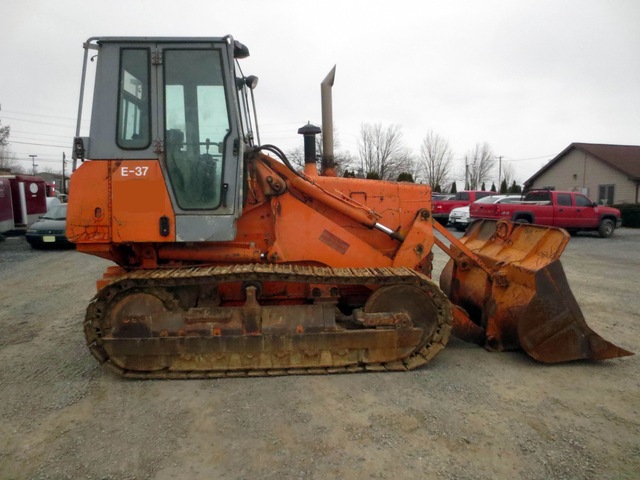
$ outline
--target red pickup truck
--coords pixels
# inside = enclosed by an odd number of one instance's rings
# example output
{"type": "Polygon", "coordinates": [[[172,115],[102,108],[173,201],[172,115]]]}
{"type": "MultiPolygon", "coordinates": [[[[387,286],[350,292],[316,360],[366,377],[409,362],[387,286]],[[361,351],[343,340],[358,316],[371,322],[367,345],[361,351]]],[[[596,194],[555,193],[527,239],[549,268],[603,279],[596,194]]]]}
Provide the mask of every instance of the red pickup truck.
{"type": "Polygon", "coordinates": [[[598,205],[582,194],[574,192],[568,192],[544,190],[532,190],[525,194],[521,202],[497,204],[488,206],[483,205],[484,209],[474,204],[470,204],[470,216],[471,220],[478,218],[507,219],[519,223],[532,223],[560,227],[572,232],[584,230],[596,230],[602,238],[612,236],[615,228],[621,227],[621,215],[618,209],[598,205]]]}
{"type": "Polygon", "coordinates": [[[441,224],[446,225],[448,221],[450,212],[454,208],[465,206],[482,198],[491,195],[495,195],[495,192],[485,191],[470,190],[468,191],[461,191],[456,193],[454,198],[447,200],[441,200],[432,202],[432,216],[441,224]]]}

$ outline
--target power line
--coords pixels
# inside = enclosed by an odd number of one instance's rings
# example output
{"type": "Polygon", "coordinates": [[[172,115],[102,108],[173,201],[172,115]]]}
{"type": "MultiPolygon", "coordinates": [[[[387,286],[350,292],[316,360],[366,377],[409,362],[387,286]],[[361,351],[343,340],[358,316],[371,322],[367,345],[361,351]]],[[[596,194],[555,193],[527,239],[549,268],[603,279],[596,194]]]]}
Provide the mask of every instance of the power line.
{"type": "Polygon", "coordinates": [[[68,135],[63,135],[49,134],[34,132],[28,132],[16,130],[11,129],[11,133],[12,135],[15,133],[19,134],[34,135],[49,137],[68,138],[72,138],[68,135]]]}
{"type": "Polygon", "coordinates": [[[30,141],[45,142],[49,142],[64,141],[60,139],[68,140],[70,144],[71,142],[72,136],[60,136],[56,139],[51,139],[41,138],[41,136],[35,133],[28,135],[23,135],[11,136],[11,140],[9,140],[9,143],[14,142],[23,142],[30,141]]]}
{"type": "Polygon", "coordinates": [[[59,123],[49,122],[45,122],[39,121],[20,118],[11,117],[7,116],[3,116],[2,119],[6,119],[18,121],[23,122],[34,123],[32,124],[49,125],[56,126],[64,128],[70,128],[70,126],[68,125],[62,125],[59,123]]]}
{"type": "MultiPolygon", "coordinates": [[[[58,163],[62,160],[58,159],[50,158],[43,158],[38,155],[38,161],[41,162],[43,161],[49,163],[58,163]]],[[[14,160],[16,161],[27,162],[31,162],[31,159],[19,158],[15,158],[14,160]]]]}
{"type": "Polygon", "coordinates": [[[13,144],[13,143],[18,144],[36,146],[40,146],[60,148],[70,148],[70,145],[50,144],[33,143],[27,142],[13,141],[13,140],[8,143],[13,144]]]}
{"type": "Polygon", "coordinates": [[[33,113],[28,113],[9,110],[2,110],[13,114],[29,116],[33,116],[49,118],[60,119],[64,119],[74,121],[76,121],[76,119],[71,117],[64,117],[56,115],[39,114],[33,113]]]}

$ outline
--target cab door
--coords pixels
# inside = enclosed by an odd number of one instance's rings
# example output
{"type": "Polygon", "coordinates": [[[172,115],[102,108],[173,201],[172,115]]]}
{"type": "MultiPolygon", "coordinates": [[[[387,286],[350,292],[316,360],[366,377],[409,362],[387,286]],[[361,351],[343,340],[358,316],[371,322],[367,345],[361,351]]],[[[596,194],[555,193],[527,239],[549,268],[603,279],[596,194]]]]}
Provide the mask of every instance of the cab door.
{"type": "Polygon", "coordinates": [[[241,212],[242,145],[237,106],[232,50],[226,42],[194,43],[158,44],[156,51],[157,77],[160,119],[158,136],[163,139],[161,163],[166,176],[175,216],[176,241],[230,241],[236,237],[235,222],[241,212]]]}
{"type": "Polygon", "coordinates": [[[573,202],[572,195],[569,193],[556,193],[555,205],[548,209],[553,211],[555,218],[554,222],[549,224],[560,226],[567,228],[576,227],[576,208],[573,202]]]}
{"type": "Polygon", "coordinates": [[[582,228],[594,228],[598,226],[599,222],[599,218],[597,208],[593,206],[593,202],[585,196],[580,194],[575,194],[576,214],[576,226],[582,228]]]}

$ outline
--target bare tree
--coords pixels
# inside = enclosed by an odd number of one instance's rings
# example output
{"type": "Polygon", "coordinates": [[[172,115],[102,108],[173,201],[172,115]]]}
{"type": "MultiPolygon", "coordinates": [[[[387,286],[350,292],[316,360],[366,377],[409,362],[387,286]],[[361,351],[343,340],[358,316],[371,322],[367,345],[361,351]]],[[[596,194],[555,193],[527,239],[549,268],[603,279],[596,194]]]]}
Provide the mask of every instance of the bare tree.
{"type": "Polygon", "coordinates": [[[363,177],[378,178],[385,180],[396,180],[400,173],[412,171],[413,158],[404,143],[400,125],[392,125],[386,128],[379,124],[362,124],[359,141],[358,152],[359,168],[363,177]]]}
{"type": "Polygon", "coordinates": [[[0,145],[0,170],[9,171],[16,173],[21,173],[21,166],[17,162],[14,154],[10,150],[7,146],[0,145]]]}
{"type": "Polygon", "coordinates": [[[431,130],[430,130],[425,137],[422,142],[420,151],[419,162],[425,180],[427,184],[435,188],[436,185],[442,186],[448,183],[453,159],[453,153],[448,141],[443,137],[431,130]]]}
{"type": "Polygon", "coordinates": [[[357,161],[349,151],[345,150],[341,151],[334,153],[334,158],[336,174],[339,176],[343,176],[345,172],[357,164],[357,161]]]}
{"type": "Polygon", "coordinates": [[[6,125],[8,126],[0,127],[0,146],[7,146],[9,141],[10,131],[10,126],[6,125]]]}
{"type": "Polygon", "coordinates": [[[505,181],[507,185],[511,185],[512,183],[515,179],[515,174],[514,169],[512,164],[508,163],[503,163],[502,168],[501,176],[504,181],[505,181]]]}
{"type": "Polygon", "coordinates": [[[0,127],[0,170],[10,171],[14,173],[22,173],[22,167],[17,163],[15,155],[11,150],[9,146],[10,126],[0,127]]]}
{"type": "Polygon", "coordinates": [[[285,152],[287,158],[294,167],[298,170],[302,170],[304,167],[304,155],[303,148],[302,146],[295,149],[291,149],[285,152]]]}
{"type": "Polygon", "coordinates": [[[485,142],[482,144],[476,144],[473,150],[469,151],[466,156],[467,180],[467,188],[471,190],[476,190],[483,181],[487,180],[491,171],[494,167],[496,163],[496,159],[489,144],[485,142]]]}

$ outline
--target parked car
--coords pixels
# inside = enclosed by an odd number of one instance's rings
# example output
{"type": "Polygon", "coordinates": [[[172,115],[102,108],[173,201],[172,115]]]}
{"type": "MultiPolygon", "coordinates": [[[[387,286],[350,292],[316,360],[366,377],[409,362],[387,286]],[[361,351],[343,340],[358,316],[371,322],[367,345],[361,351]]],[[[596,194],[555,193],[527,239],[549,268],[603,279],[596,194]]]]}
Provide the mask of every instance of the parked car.
{"type": "Polygon", "coordinates": [[[481,211],[488,205],[517,202],[521,200],[521,195],[490,195],[482,198],[468,205],[462,207],[454,208],[449,215],[448,224],[459,231],[465,231],[470,222],[470,209],[471,205],[474,205],[474,209],[481,211]]]}
{"type": "Polygon", "coordinates": [[[25,235],[26,240],[33,248],[37,249],[56,246],[69,248],[75,246],[66,237],[65,233],[66,227],[67,204],[59,204],[54,206],[28,228],[25,235]]]}
{"type": "Polygon", "coordinates": [[[599,205],[584,195],[576,192],[545,190],[530,190],[520,202],[515,202],[480,211],[473,205],[470,210],[471,219],[480,218],[505,219],[519,223],[531,223],[559,227],[563,228],[572,233],[580,231],[595,231],[603,238],[609,237],[613,234],[615,229],[621,226],[621,215],[618,209],[599,205]]]}
{"type": "Polygon", "coordinates": [[[59,199],[58,197],[46,197],[46,202],[47,212],[55,206],[59,205],[62,203],[59,199]]]}
{"type": "Polygon", "coordinates": [[[473,190],[457,192],[452,199],[444,199],[432,201],[432,214],[433,218],[443,225],[447,224],[451,210],[455,208],[465,206],[481,198],[491,195],[496,192],[484,191],[478,191],[473,190]]]}
{"type": "Polygon", "coordinates": [[[449,215],[448,222],[448,226],[454,227],[457,231],[465,231],[469,224],[469,206],[459,207],[452,209],[449,215]]]}

